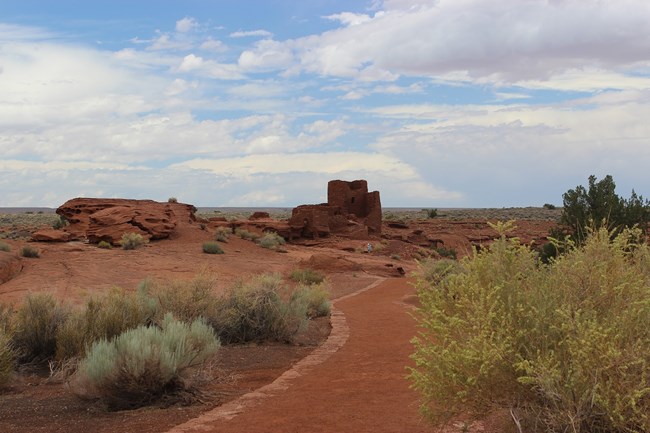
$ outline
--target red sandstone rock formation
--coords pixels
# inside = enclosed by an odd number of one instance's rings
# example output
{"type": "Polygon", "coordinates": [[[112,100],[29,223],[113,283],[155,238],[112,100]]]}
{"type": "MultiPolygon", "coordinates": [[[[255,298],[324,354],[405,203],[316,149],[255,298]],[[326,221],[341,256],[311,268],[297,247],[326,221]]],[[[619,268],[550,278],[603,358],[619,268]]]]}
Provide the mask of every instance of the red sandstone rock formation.
{"type": "Polygon", "coordinates": [[[62,230],[58,230],[52,228],[48,229],[41,229],[37,231],[32,234],[32,241],[49,242],[65,242],[69,241],[71,237],[70,233],[62,230]]]}
{"type": "Polygon", "coordinates": [[[148,239],[159,239],[168,238],[175,230],[179,222],[191,222],[195,221],[193,206],[179,203],[157,202],[150,200],[111,199],[91,198],[75,198],[63,204],[56,212],[67,220],[69,225],[64,228],[65,232],[69,233],[71,239],[86,239],[93,244],[102,241],[117,244],[124,233],[137,233],[148,239]]]}
{"type": "Polygon", "coordinates": [[[5,252],[0,252],[0,284],[10,280],[19,273],[22,269],[22,264],[19,257],[13,254],[5,252]]]}
{"type": "Polygon", "coordinates": [[[365,239],[370,235],[381,236],[382,213],[379,192],[368,192],[367,182],[363,180],[348,182],[340,180],[333,180],[328,183],[328,203],[317,205],[302,205],[293,209],[289,224],[291,231],[291,237],[306,237],[311,238],[328,236],[334,234],[359,239],[365,239]]]}

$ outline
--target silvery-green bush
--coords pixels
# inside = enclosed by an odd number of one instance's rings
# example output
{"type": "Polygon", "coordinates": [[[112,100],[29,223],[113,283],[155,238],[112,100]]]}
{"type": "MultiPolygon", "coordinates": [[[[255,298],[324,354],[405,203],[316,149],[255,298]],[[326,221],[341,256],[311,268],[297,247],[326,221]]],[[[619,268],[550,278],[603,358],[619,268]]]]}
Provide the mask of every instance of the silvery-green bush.
{"type": "Polygon", "coordinates": [[[78,395],[86,397],[99,397],[112,409],[135,408],[154,403],[164,398],[170,398],[191,390],[194,385],[191,379],[193,370],[204,367],[205,363],[218,349],[220,344],[212,329],[201,320],[197,320],[189,324],[175,320],[169,313],[159,326],[142,326],[126,331],[112,340],[103,339],[93,344],[87,355],[81,362],[76,374],[74,388],[78,395]]]}

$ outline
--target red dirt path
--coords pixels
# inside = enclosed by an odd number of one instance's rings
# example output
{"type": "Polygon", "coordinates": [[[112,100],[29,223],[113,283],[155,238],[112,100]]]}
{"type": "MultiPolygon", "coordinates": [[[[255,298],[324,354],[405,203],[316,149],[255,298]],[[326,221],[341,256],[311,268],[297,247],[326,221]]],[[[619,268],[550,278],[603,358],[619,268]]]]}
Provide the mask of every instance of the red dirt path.
{"type": "MultiPolygon", "coordinates": [[[[167,433],[192,432],[196,431],[221,433],[234,432],[359,432],[431,432],[436,430],[425,423],[418,412],[418,396],[409,386],[406,368],[412,348],[409,342],[417,330],[411,315],[414,289],[407,279],[388,279],[377,286],[354,296],[341,298],[334,305],[344,314],[350,334],[341,348],[320,364],[313,366],[302,375],[288,381],[286,390],[269,391],[268,396],[248,405],[231,419],[226,419],[221,408],[173,429],[167,433]]],[[[346,325],[333,323],[333,338],[337,338],[336,333],[345,332],[346,325]]]]}

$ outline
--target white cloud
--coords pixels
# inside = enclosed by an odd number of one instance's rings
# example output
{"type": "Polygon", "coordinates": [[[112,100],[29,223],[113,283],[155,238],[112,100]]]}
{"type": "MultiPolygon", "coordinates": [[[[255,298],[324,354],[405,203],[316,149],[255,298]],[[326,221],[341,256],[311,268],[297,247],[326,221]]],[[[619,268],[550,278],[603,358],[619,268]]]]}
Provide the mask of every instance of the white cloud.
{"type": "Polygon", "coordinates": [[[256,29],[258,30],[244,31],[238,31],[234,32],[229,35],[232,38],[255,37],[266,37],[264,38],[270,37],[274,34],[264,29],[256,29]]]}
{"type": "Polygon", "coordinates": [[[228,50],[227,46],[223,42],[214,39],[210,37],[201,43],[200,47],[202,50],[214,52],[223,52],[228,50]]]}
{"type": "Polygon", "coordinates": [[[330,153],[309,153],[253,155],[242,157],[211,160],[207,159],[195,159],[176,164],[172,167],[207,170],[217,173],[225,173],[230,176],[245,177],[258,173],[279,174],[296,172],[321,173],[332,175],[344,172],[367,172],[382,173],[395,179],[406,180],[418,175],[412,168],[397,159],[378,154],[369,154],[357,152],[332,152],[330,153]]]}
{"type": "Polygon", "coordinates": [[[178,69],[179,71],[184,72],[188,72],[202,67],[204,63],[203,58],[200,57],[193,54],[189,54],[183,58],[183,60],[178,69]]]}
{"type": "Polygon", "coordinates": [[[149,50],[157,51],[170,50],[183,50],[192,48],[192,44],[190,41],[177,38],[167,33],[161,33],[158,37],[153,40],[151,44],[146,48],[149,50]]]}
{"type": "Polygon", "coordinates": [[[323,18],[330,20],[339,22],[346,26],[353,26],[361,24],[369,21],[372,19],[369,15],[363,14],[358,14],[347,12],[342,13],[329,15],[330,16],[324,16],[323,18]]]}
{"type": "MultiPolygon", "coordinates": [[[[485,81],[489,83],[513,83],[529,81],[546,81],[567,71],[581,71],[591,68],[620,72],[640,64],[647,66],[650,59],[650,34],[646,30],[650,17],[650,3],[644,0],[624,0],[620,2],[587,2],[580,0],[549,2],[545,0],[495,0],[487,2],[480,0],[440,0],[433,2],[393,1],[384,3],[386,10],[373,16],[337,14],[329,17],[343,22],[344,27],[320,34],[283,42],[285,48],[293,53],[301,70],[312,73],[345,77],[363,77],[369,80],[393,80],[399,75],[422,76],[442,76],[450,74],[460,74],[473,81],[485,81]]],[[[264,63],[265,46],[247,52],[246,61],[252,64],[264,63]]],[[[275,46],[267,49],[280,52],[282,47],[275,46]]]]}
{"type": "Polygon", "coordinates": [[[294,61],[292,50],[286,44],[270,39],[266,39],[257,42],[252,50],[246,50],[241,53],[238,62],[240,67],[246,70],[266,70],[281,69],[289,66],[294,61]]]}
{"type": "Polygon", "coordinates": [[[194,18],[190,17],[186,17],[176,22],[176,31],[181,33],[185,33],[189,32],[198,27],[198,23],[194,18]]]}

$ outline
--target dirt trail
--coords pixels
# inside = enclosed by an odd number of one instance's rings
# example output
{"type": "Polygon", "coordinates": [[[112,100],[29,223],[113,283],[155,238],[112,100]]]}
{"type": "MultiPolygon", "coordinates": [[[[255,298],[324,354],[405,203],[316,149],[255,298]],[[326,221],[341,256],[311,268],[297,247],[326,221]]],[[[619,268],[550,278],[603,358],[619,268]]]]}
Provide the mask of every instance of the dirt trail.
{"type": "Polygon", "coordinates": [[[417,394],[411,390],[405,376],[412,347],[409,341],[416,331],[415,323],[410,314],[414,290],[408,279],[388,279],[361,293],[339,299],[335,304],[336,310],[333,316],[333,336],[323,349],[272,384],[226,407],[222,407],[173,429],[167,433],[198,432],[311,432],[431,432],[435,430],[423,421],[418,412],[417,394]]]}

